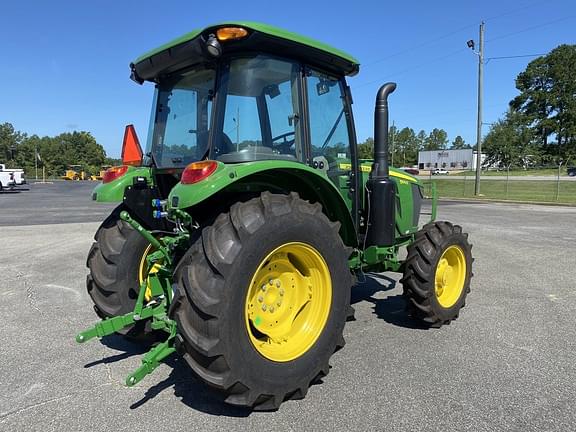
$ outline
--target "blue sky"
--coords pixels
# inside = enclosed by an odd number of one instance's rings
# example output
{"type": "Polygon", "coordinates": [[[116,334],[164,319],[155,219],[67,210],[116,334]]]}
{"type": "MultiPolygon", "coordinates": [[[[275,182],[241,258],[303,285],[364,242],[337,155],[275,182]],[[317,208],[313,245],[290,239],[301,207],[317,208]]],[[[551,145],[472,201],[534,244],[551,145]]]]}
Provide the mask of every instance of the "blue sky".
{"type": "MultiPolygon", "coordinates": [[[[21,0],[2,4],[0,34],[0,123],[8,122],[28,134],[51,135],[74,130],[90,130],[110,156],[119,156],[124,125],[134,122],[141,141],[145,143],[153,89],[151,84],[140,86],[129,80],[129,62],[144,52],[193,29],[217,22],[236,19],[265,22],[318,39],[351,53],[361,61],[360,73],[349,80],[354,96],[354,111],[359,141],[372,136],[374,97],[379,85],[387,81],[396,81],[399,87],[391,97],[391,118],[397,126],[429,131],[435,127],[444,128],[451,139],[461,134],[467,142],[475,142],[477,58],[466,46],[467,39],[477,40],[479,21],[486,20],[486,58],[546,53],[561,43],[576,44],[576,2],[572,0],[509,0],[473,2],[453,1],[415,1],[393,2],[357,0],[353,2],[316,1],[224,1],[212,2],[170,1],[32,1],[21,0]]],[[[514,80],[532,58],[489,60],[485,68],[484,120],[490,124],[506,111],[509,100],[516,95],[514,80]]]]}

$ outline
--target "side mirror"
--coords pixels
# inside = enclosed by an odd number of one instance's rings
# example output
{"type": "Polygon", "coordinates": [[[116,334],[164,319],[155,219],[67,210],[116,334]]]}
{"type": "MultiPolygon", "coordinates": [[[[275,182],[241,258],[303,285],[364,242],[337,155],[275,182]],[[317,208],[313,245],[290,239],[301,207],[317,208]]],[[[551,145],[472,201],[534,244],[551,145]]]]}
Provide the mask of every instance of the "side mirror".
{"type": "Polygon", "coordinates": [[[125,131],[123,142],[121,157],[123,165],[141,166],[143,157],[143,152],[138,139],[134,126],[130,124],[126,126],[125,131]]]}

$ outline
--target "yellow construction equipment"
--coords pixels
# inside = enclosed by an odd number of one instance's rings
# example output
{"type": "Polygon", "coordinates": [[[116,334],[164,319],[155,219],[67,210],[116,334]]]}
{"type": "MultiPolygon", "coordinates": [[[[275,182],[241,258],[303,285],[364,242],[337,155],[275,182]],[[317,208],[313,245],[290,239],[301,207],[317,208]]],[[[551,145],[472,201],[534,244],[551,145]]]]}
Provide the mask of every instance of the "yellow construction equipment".
{"type": "Polygon", "coordinates": [[[111,167],[110,165],[102,165],[101,168],[100,172],[97,174],[91,175],[89,179],[92,181],[101,181],[107,169],[111,167]]]}
{"type": "Polygon", "coordinates": [[[65,174],[66,175],[62,176],[62,179],[69,180],[86,180],[86,175],[85,171],[82,170],[82,165],[69,165],[67,171],[66,169],[65,174]]]}

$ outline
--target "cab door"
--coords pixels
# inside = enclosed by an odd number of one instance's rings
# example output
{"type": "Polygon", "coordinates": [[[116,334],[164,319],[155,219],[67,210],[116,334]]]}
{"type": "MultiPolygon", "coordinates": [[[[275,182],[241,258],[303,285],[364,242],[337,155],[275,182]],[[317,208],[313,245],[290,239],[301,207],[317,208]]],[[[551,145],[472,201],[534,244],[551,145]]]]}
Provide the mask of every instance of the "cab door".
{"type": "Polygon", "coordinates": [[[331,181],[336,185],[350,210],[356,215],[358,206],[356,195],[357,185],[357,170],[356,143],[352,113],[346,84],[343,79],[331,76],[311,68],[306,68],[305,91],[307,97],[308,129],[311,159],[310,164],[317,169],[324,170],[331,181]]]}

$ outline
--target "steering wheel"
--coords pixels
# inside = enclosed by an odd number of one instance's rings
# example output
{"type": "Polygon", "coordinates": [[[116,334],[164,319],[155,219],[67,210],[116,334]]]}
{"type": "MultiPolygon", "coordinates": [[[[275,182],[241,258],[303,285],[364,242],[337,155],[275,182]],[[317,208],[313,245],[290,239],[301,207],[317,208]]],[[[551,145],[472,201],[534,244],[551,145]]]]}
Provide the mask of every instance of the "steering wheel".
{"type": "Polygon", "coordinates": [[[295,141],[295,134],[294,130],[289,132],[285,133],[272,138],[272,148],[279,151],[281,155],[282,154],[290,154],[290,148],[294,145],[295,141]],[[279,143],[275,142],[281,140],[283,141],[279,143]],[[289,139],[290,135],[293,138],[289,139]]]}

